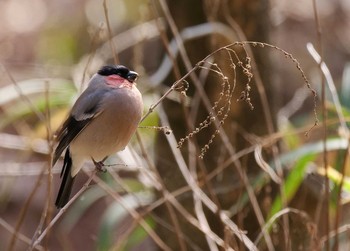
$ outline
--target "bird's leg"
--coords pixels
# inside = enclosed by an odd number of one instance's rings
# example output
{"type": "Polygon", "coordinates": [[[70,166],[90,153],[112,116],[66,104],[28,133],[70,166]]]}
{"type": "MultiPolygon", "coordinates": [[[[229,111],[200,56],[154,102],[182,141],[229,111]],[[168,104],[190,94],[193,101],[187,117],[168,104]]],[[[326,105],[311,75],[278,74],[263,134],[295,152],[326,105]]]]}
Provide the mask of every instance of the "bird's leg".
{"type": "Polygon", "coordinates": [[[106,156],[103,160],[98,162],[96,161],[92,158],[91,158],[96,168],[99,172],[106,172],[107,170],[105,167],[104,163],[103,163],[107,158],[106,156]]]}

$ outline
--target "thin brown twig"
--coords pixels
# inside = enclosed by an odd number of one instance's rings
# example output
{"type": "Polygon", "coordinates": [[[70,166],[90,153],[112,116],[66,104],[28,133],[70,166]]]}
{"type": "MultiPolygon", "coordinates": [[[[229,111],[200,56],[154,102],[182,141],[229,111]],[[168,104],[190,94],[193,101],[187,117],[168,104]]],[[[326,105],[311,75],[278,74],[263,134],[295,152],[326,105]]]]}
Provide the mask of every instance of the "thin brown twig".
{"type": "Polygon", "coordinates": [[[45,123],[45,117],[35,106],[28,97],[24,94],[23,93],[20,87],[15,79],[12,75],[4,65],[0,63],[1,66],[4,71],[7,75],[11,82],[14,86],[20,97],[23,101],[27,103],[27,104],[31,110],[37,117],[42,123],[45,123]]]}
{"type": "MultiPolygon", "coordinates": [[[[176,78],[177,79],[181,78],[180,70],[178,65],[176,61],[176,55],[174,55],[171,51],[169,47],[169,41],[166,35],[165,31],[162,27],[161,19],[160,18],[156,18],[155,22],[159,31],[160,37],[167,54],[171,61],[173,66],[172,69],[174,74],[176,78]]],[[[155,4],[150,5],[154,8],[151,9],[157,14],[155,15],[160,16],[155,4]]]]}
{"type": "Polygon", "coordinates": [[[112,34],[110,24],[108,12],[107,1],[108,0],[104,0],[103,3],[104,13],[107,27],[109,40],[110,48],[111,49],[115,65],[119,63],[118,55],[116,53],[115,44],[113,42],[112,38],[112,34]]]}
{"type": "MultiPolygon", "coordinates": [[[[52,212],[52,204],[51,200],[52,196],[52,174],[53,176],[52,169],[52,163],[53,145],[54,143],[52,139],[51,117],[49,101],[50,101],[49,96],[49,87],[48,82],[45,82],[45,88],[46,110],[45,114],[46,120],[45,126],[46,130],[46,138],[48,146],[47,162],[48,168],[47,175],[48,175],[47,179],[48,181],[47,198],[45,206],[42,213],[41,218],[38,225],[36,230],[33,235],[31,244],[32,246],[33,242],[42,231],[42,229],[46,221],[46,225],[50,223],[52,212]]],[[[46,172],[43,173],[46,174],[46,172]]]]}
{"type": "MultiPolygon", "coordinates": [[[[181,229],[180,227],[178,218],[173,208],[167,200],[165,200],[165,205],[167,209],[170,216],[171,221],[174,227],[177,240],[179,244],[180,250],[184,250],[183,251],[187,250],[186,246],[182,237],[181,236],[181,229]]],[[[155,166],[150,159],[145,148],[141,137],[138,131],[135,133],[141,150],[141,152],[147,163],[156,176],[161,187],[161,191],[163,195],[164,196],[166,189],[166,187],[161,178],[159,173],[155,166]]]]}
{"type": "MultiPolygon", "coordinates": [[[[142,211],[140,219],[151,213],[153,211],[160,206],[164,204],[167,199],[163,196],[162,197],[155,201],[142,211]]],[[[119,243],[124,243],[125,240],[130,234],[138,225],[138,221],[136,218],[135,220],[132,224],[124,234],[122,238],[118,239],[119,243]]],[[[187,186],[180,188],[175,191],[171,192],[171,195],[175,197],[181,196],[185,193],[190,191],[190,188],[187,186]]],[[[116,250],[120,250],[121,244],[120,245],[115,247],[116,250]]],[[[186,241],[186,238],[180,231],[181,238],[184,238],[186,241]]],[[[173,232],[175,233],[176,230],[174,228],[173,232]]],[[[154,215],[151,216],[154,218],[154,215]]]]}
{"type": "MultiPolygon", "coordinates": [[[[182,194],[191,190],[188,186],[185,186],[171,193],[167,192],[166,190],[164,196],[151,204],[146,210],[141,213],[139,218],[135,220],[132,227],[130,227],[128,232],[130,232],[135,228],[136,224],[148,214],[152,212],[153,210],[161,205],[167,201],[169,201],[186,220],[195,227],[214,240],[218,245],[223,247],[224,246],[224,242],[222,239],[209,229],[205,228],[202,228],[200,224],[196,218],[195,218],[189,213],[186,210],[178,201],[175,197],[182,195],[182,194]]],[[[180,236],[186,240],[186,236],[180,236]]],[[[230,250],[232,251],[232,248],[229,248],[225,250],[230,250]]]]}
{"type": "Polygon", "coordinates": [[[75,200],[77,200],[82,193],[86,190],[93,179],[97,171],[97,169],[95,169],[90,175],[88,180],[87,180],[83,186],[68,202],[64,207],[60,209],[60,210],[56,215],[51,221],[45,229],[41,234],[35,241],[31,247],[27,250],[33,250],[36,246],[40,244],[41,242],[45,237],[51,229],[55,224],[61,217],[75,200]]]}
{"type": "Polygon", "coordinates": [[[42,212],[40,220],[36,229],[34,233],[29,247],[32,247],[35,241],[41,233],[42,231],[42,229],[45,224],[45,222],[47,218],[47,211],[48,211],[47,207],[49,206],[48,201],[47,201],[45,205],[45,207],[43,211],[42,212]]]}
{"type": "MultiPolygon", "coordinates": [[[[340,124],[340,135],[348,139],[347,149],[345,150],[345,154],[341,168],[340,167],[341,178],[336,196],[336,206],[337,204],[336,210],[334,226],[335,232],[336,233],[334,242],[333,246],[333,250],[337,250],[339,243],[337,232],[340,226],[340,223],[342,211],[341,199],[342,195],[342,191],[344,183],[346,167],[350,153],[350,146],[349,129],[346,123],[346,119],[344,116],[338,95],[336,89],[335,85],[329,70],[326,64],[322,62],[321,57],[314,48],[310,42],[307,46],[309,52],[316,62],[321,65],[321,69],[324,76],[329,89],[332,96],[340,124]]],[[[330,126],[330,122],[331,121],[327,120],[327,126],[330,126]]]]}
{"type": "Polygon", "coordinates": [[[143,116],[141,119],[140,123],[146,119],[154,110],[165,98],[181,84],[182,84],[183,80],[184,80],[192,73],[197,70],[198,66],[195,66],[194,68],[189,71],[180,79],[175,82],[155,103],[150,106],[148,110],[143,116]]]}
{"type": "Polygon", "coordinates": [[[83,71],[81,84],[80,85],[80,92],[84,91],[83,90],[83,86],[85,81],[85,78],[88,68],[96,53],[97,47],[97,41],[100,36],[100,34],[103,28],[102,25],[100,25],[93,35],[91,42],[90,48],[91,46],[90,53],[88,56],[88,59],[83,71]]]}
{"type": "MultiPolygon", "coordinates": [[[[219,211],[217,205],[212,201],[208,197],[198,186],[193,177],[186,166],[186,164],[179,150],[176,146],[176,141],[174,135],[168,135],[167,139],[173,153],[176,161],[183,176],[185,180],[191,189],[201,200],[205,204],[208,209],[214,213],[218,212],[221,218],[222,222],[226,224],[243,243],[251,250],[258,250],[252,243],[247,236],[243,234],[233,222],[221,211],[219,211]]],[[[167,118],[163,109],[159,109],[159,115],[163,124],[168,124],[167,118]]]]}
{"type": "MultiPolygon", "coordinates": [[[[272,224],[279,218],[284,216],[282,215],[287,215],[292,213],[296,214],[300,216],[308,221],[311,221],[311,218],[303,211],[293,208],[285,208],[281,210],[273,215],[268,221],[264,227],[266,230],[271,228],[272,224]]],[[[262,238],[262,234],[260,233],[256,239],[254,243],[257,245],[261,239],[262,238]]]]}
{"type": "MultiPolygon", "coordinates": [[[[208,174],[207,179],[212,179],[219,175],[222,171],[230,166],[236,159],[240,159],[245,156],[254,152],[256,146],[254,145],[245,148],[237,152],[236,153],[236,154],[231,156],[214,170],[208,174]]],[[[263,147],[264,146],[269,146],[270,144],[279,140],[286,136],[293,136],[300,135],[304,134],[307,129],[310,128],[310,124],[296,130],[292,133],[287,133],[278,132],[268,136],[269,137],[264,137],[264,139],[260,141],[263,147]]],[[[327,120],[327,124],[330,126],[338,124],[339,122],[337,119],[327,120]]],[[[345,121],[350,122],[349,119],[345,121]]]]}
{"type": "MultiPolygon", "coordinates": [[[[47,81],[45,87],[46,112],[45,113],[46,121],[45,125],[46,129],[46,138],[48,143],[49,149],[49,154],[47,157],[48,170],[47,181],[47,206],[45,209],[46,220],[46,224],[47,224],[51,221],[53,208],[52,207],[52,183],[53,177],[52,170],[53,152],[54,142],[52,139],[51,117],[50,109],[50,105],[49,86],[47,81]]],[[[47,234],[46,238],[47,242],[46,245],[48,242],[49,237],[48,239],[49,234],[47,234]]],[[[41,227],[37,229],[41,229],[41,227]]]]}
{"type": "Polygon", "coordinates": [[[40,174],[37,178],[36,182],[34,186],[34,187],[30,193],[21,209],[14,229],[15,230],[10,241],[9,248],[6,250],[11,251],[15,250],[16,237],[18,232],[24,221],[26,215],[28,211],[30,204],[32,201],[36,193],[42,182],[42,177],[43,179],[45,168],[46,170],[45,166],[43,166],[40,174]]]}
{"type": "Polygon", "coordinates": [[[338,228],[329,232],[329,235],[328,233],[324,236],[320,238],[320,244],[322,248],[325,244],[325,243],[330,241],[330,238],[332,238],[342,233],[344,233],[350,231],[350,224],[346,224],[346,225],[341,226],[338,228]]]}
{"type": "MultiPolygon", "coordinates": [[[[317,1],[313,0],[313,8],[316,27],[317,38],[319,54],[320,54],[320,61],[318,65],[321,78],[321,90],[322,108],[322,112],[323,120],[322,118],[323,138],[323,163],[325,170],[325,174],[324,181],[325,179],[324,197],[323,195],[325,206],[325,220],[322,216],[322,220],[325,221],[325,230],[329,238],[330,227],[329,200],[329,192],[330,184],[329,186],[328,167],[328,156],[326,143],[327,139],[327,120],[326,97],[326,87],[325,78],[322,72],[322,65],[324,61],[323,52],[322,31],[319,18],[318,12],[317,1]]],[[[338,237],[336,237],[334,245],[334,250],[338,250],[338,237]]],[[[325,250],[328,251],[330,250],[330,243],[326,241],[325,246],[325,250]]],[[[318,205],[322,207],[322,204],[318,205]]]]}
{"type": "MultiPolygon", "coordinates": [[[[29,245],[30,245],[31,241],[32,240],[23,234],[17,231],[8,223],[4,220],[5,219],[0,218],[0,225],[6,230],[11,233],[16,235],[16,239],[17,239],[29,245]]],[[[39,245],[35,248],[40,251],[44,250],[45,249],[41,246],[39,245]]]]}
{"type": "Polygon", "coordinates": [[[154,241],[159,247],[166,251],[171,251],[171,250],[168,246],[154,231],[147,223],[142,217],[135,209],[131,208],[123,201],[121,196],[110,188],[105,182],[98,177],[97,176],[93,176],[92,178],[97,184],[117,201],[118,201],[123,208],[128,211],[128,212],[134,219],[138,220],[140,225],[154,241]]]}
{"type": "MultiPolygon", "coordinates": [[[[215,233],[209,228],[205,227],[203,228],[199,218],[198,220],[189,213],[186,210],[179,202],[178,200],[177,200],[169,194],[165,198],[170,201],[174,207],[178,210],[178,212],[186,218],[186,220],[198,229],[202,231],[205,235],[207,237],[214,241],[219,246],[223,247],[225,246],[225,242],[215,233]]],[[[235,251],[230,247],[224,250],[233,251],[235,251]]],[[[251,250],[255,250],[254,246],[250,246],[251,250]]]]}

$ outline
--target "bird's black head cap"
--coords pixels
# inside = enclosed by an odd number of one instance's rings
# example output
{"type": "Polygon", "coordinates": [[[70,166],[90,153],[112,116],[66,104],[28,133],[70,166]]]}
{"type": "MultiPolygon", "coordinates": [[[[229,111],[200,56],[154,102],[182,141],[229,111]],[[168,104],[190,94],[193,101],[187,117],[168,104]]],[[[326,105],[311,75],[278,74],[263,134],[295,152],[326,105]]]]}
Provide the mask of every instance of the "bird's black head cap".
{"type": "Polygon", "coordinates": [[[102,67],[101,67],[97,74],[99,74],[103,76],[118,75],[126,79],[131,82],[135,81],[138,76],[137,72],[131,71],[126,67],[122,65],[107,65],[102,67]]]}
{"type": "Polygon", "coordinates": [[[98,70],[98,74],[105,76],[115,75],[119,75],[124,78],[127,78],[127,74],[128,74],[130,70],[126,67],[122,65],[107,65],[102,67],[101,67],[99,71],[98,70]]]}

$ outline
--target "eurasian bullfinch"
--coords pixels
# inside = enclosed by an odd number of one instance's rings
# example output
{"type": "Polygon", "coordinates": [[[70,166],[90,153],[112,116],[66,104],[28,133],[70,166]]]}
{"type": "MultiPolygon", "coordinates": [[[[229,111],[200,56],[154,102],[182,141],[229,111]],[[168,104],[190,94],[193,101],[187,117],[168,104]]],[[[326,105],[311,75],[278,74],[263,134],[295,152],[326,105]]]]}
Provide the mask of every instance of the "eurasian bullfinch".
{"type": "Polygon", "coordinates": [[[71,110],[68,117],[56,134],[58,145],[54,152],[53,165],[55,164],[65,149],[64,163],[61,173],[62,180],[55,204],[58,208],[62,208],[69,200],[72,187],[75,177],[82,167],[85,161],[91,159],[97,167],[103,168],[103,161],[110,155],[124,149],[137,128],[141,118],[143,109],[143,103],[141,94],[137,88],[135,81],[139,75],[135,72],[130,70],[126,67],[121,65],[108,65],[102,67],[91,79],[86,90],[79,96],[71,110]]]}

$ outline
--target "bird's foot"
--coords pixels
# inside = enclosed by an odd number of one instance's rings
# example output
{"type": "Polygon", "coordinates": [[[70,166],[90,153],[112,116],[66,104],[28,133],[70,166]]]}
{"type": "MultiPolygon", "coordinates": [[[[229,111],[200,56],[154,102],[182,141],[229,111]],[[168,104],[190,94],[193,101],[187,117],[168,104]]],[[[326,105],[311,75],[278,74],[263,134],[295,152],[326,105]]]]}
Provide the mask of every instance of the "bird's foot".
{"type": "Polygon", "coordinates": [[[96,168],[99,172],[104,172],[104,174],[107,170],[103,162],[103,161],[96,162],[93,158],[92,160],[96,168]]]}

